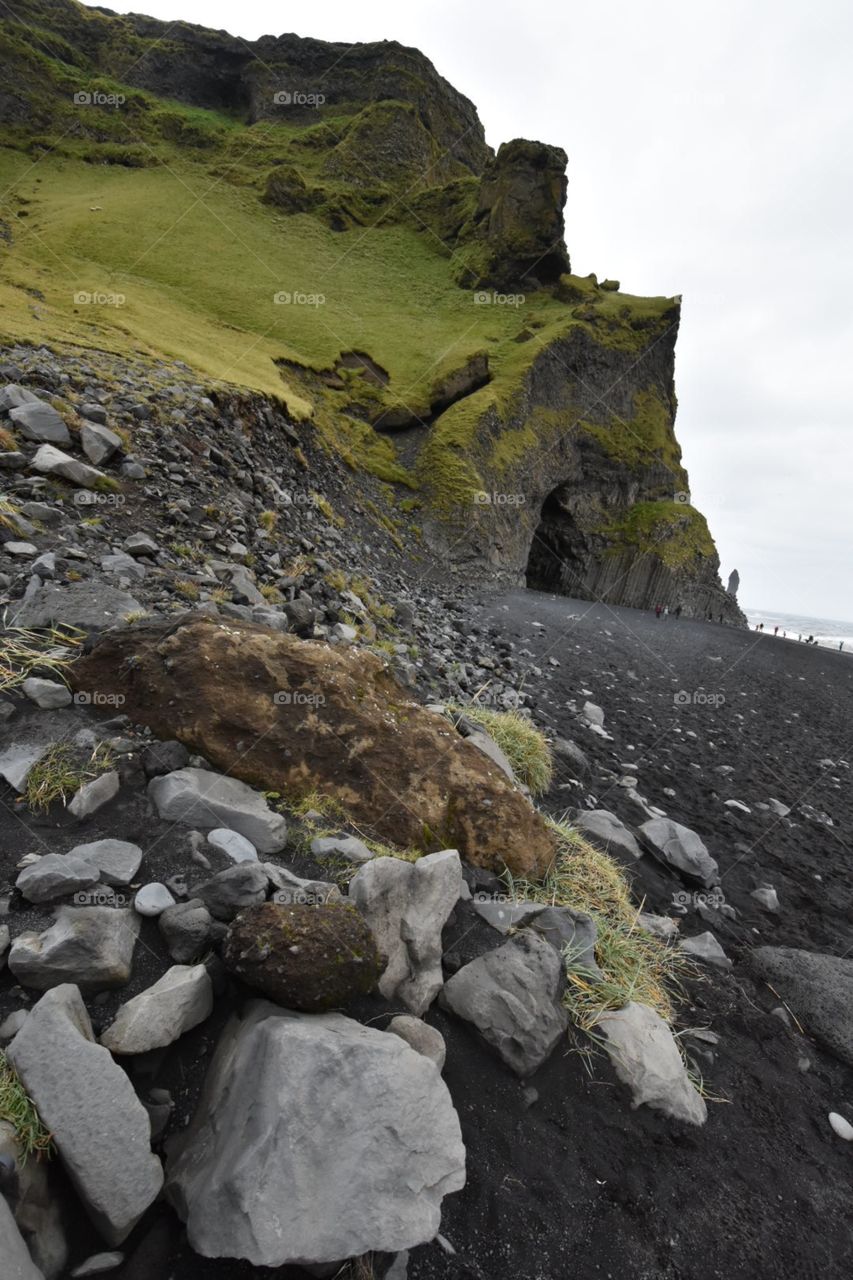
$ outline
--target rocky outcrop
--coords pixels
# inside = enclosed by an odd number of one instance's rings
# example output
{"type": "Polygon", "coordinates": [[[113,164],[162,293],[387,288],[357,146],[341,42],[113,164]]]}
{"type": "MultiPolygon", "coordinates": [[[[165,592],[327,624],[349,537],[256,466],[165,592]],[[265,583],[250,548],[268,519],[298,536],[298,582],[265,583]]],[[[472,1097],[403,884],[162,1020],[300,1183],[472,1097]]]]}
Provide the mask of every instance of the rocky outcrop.
{"type": "MultiPolygon", "coordinates": [[[[543,872],[554,857],[553,837],[527,799],[485,755],[468,747],[444,717],[411,702],[385,662],[367,651],[347,652],[247,623],[218,621],[195,615],[168,626],[147,626],[106,634],[88,657],[76,664],[71,677],[77,689],[121,696],[124,711],[134,719],[199,750],[212,764],[244,781],[294,798],[313,792],[334,798],[355,822],[400,845],[426,850],[452,848],[476,864],[502,870],[506,863],[514,873],[543,872]]],[[[199,772],[192,769],[154,780],[161,814],[181,819],[178,802],[163,809],[162,794],[175,792],[170,779],[199,772]]],[[[183,819],[218,827],[220,808],[204,817],[204,799],[183,819]]],[[[228,782],[211,776],[211,785],[228,782]]]]}

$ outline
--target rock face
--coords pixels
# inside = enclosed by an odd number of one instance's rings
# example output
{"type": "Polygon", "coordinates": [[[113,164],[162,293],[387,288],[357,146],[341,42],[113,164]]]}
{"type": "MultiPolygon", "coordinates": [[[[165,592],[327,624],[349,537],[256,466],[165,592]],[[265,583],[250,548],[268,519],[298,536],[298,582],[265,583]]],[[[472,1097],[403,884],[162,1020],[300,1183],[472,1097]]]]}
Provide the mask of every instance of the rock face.
{"type": "MultiPolygon", "coordinates": [[[[471,232],[479,248],[479,260],[474,260],[465,272],[466,280],[477,288],[488,286],[503,290],[519,287],[535,288],[537,283],[554,281],[571,269],[563,239],[564,230],[563,213],[567,192],[566,153],[560,148],[520,139],[502,145],[483,173],[471,232]]],[[[463,228],[461,239],[465,240],[467,231],[463,228]]]]}
{"type": "Polygon", "coordinates": [[[226,1028],[210,1068],[195,1118],[169,1153],[167,1195],[185,1222],[191,1246],[205,1257],[240,1257],[260,1266],[324,1264],[375,1250],[393,1252],[431,1239],[439,1228],[441,1198],[464,1185],[465,1158],[457,1115],[435,1066],[396,1036],[364,1027],[339,1014],[306,1015],[284,1011],[266,1002],[255,1002],[226,1028]]]}
{"type": "MultiPolygon", "coordinates": [[[[443,717],[412,703],[382,660],[373,654],[330,648],[251,624],[192,617],[171,627],[145,627],[106,634],[90,655],[76,664],[71,677],[78,690],[123,693],[123,711],[165,737],[178,737],[220,768],[258,786],[296,795],[314,791],[334,797],[354,820],[397,844],[429,849],[455,847],[465,859],[502,871],[505,862],[515,873],[543,872],[554,858],[554,840],[540,816],[488,758],[466,745],[443,717]],[[281,692],[312,695],[307,705],[301,697],[281,698],[281,692]]],[[[207,828],[228,824],[265,852],[270,848],[205,801],[198,820],[207,828]]],[[[179,819],[182,800],[172,797],[175,774],[150,783],[155,799],[169,795],[169,808],[160,814],[179,819]]]]}
{"type": "Polygon", "coordinates": [[[669,1027],[657,1013],[649,1007],[632,1002],[622,1009],[606,1011],[599,1016],[597,1027],[606,1039],[606,1048],[618,1077],[631,1088],[634,1107],[645,1104],[675,1119],[698,1125],[704,1124],[707,1114],[705,1103],[691,1083],[669,1027]]]}
{"type": "Polygon", "coordinates": [[[344,1005],[356,995],[367,994],[374,988],[382,970],[382,958],[372,933],[351,904],[286,905],[270,902],[243,910],[228,930],[223,953],[224,964],[248,985],[285,1007],[313,1013],[344,1005]]]}
{"type": "Polygon", "coordinates": [[[523,931],[502,946],[470,962],[449,979],[441,994],[440,1003],[459,1017],[471,1022],[514,1072],[523,1077],[532,1073],[547,1059],[568,1026],[568,1016],[560,1001],[565,979],[562,962],[554,947],[534,933],[523,931]]]}
{"type": "Polygon", "coordinates": [[[107,1050],[97,1045],[78,988],[67,984],[45,994],[34,1008],[6,1053],[52,1135],[63,1163],[94,1224],[109,1245],[120,1244],[159,1193],[163,1179],[160,1162],[150,1151],[150,1122],[128,1079],[107,1050]]]}
{"type": "Polygon", "coordinates": [[[350,883],[348,895],[364,916],[388,961],[379,983],[380,990],[387,999],[400,999],[412,1013],[419,1015],[425,1012],[438,994],[443,982],[441,965],[442,947],[441,932],[462,892],[463,880],[460,859],[456,850],[446,850],[423,857],[413,864],[393,858],[377,858],[362,867],[350,883]]]}
{"type": "Polygon", "coordinates": [[[749,967],[759,977],[771,983],[790,1006],[807,1031],[821,1041],[844,1062],[853,1065],[853,959],[815,953],[789,947],[759,947],[749,952],[749,967]]]}

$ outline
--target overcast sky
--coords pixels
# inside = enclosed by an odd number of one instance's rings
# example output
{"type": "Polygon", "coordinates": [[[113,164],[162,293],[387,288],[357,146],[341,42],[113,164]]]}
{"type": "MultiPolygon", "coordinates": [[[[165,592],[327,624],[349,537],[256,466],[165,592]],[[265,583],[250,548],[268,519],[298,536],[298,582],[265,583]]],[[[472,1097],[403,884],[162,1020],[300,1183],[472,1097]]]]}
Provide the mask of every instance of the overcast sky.
{"type": "Polygon", "coordinates": [[[618,278],[627,292],[684,295],[677,357],[678,433],[690,474],[693,501],[707,515],[720,552],[724,582],[734,566],[741,572],[740,602],[748,606],[853,620],[853,67],[853,6],[846,0],[546,0],[534,6],[506,0],[320,0],[298,6],[255,0],[142,0],[113,8],[190,21],[250,38],[292,30],[301,35],[348,42],[393,39],[422,49],[445,77],[475,102],[492,146],[519,135],[563,146],[570,157],[566,239],[576,273],[618,278]]]}

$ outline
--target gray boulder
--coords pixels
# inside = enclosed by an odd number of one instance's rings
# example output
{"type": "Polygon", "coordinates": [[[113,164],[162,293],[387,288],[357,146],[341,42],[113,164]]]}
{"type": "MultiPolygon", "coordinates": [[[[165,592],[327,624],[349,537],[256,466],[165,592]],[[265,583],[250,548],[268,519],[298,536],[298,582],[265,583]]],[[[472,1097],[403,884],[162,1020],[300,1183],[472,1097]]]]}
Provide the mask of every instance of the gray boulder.
{"type": "Polygon", "coordinates": [[[209,832],[207,838],[209,844],[227,857],[229,861],[235,864],[248,861],[256,861],[258,856],[255,846],[248,840],[237,832],[224,828],[215,828],[209,832]]]}
{"type": "Polygon", "coordinates": [[[474,910],[494,928],[504,935],[523,927],[528,927],[539,933],[553,945],[566,962],[567,967],[600,976],[594,953],[597,931],[595,923],[588,914],[565,907],[549,907],[540,903],[523,901],[509,902],[476,893],[470,902],[474,910]]]}
{"type": "Polygon", "coordinates": [[[207,880],[192,887],[192,897],[202,901],[213,917],[221,921],[232,921],[242,909],[265,902],[269,889],[269,879],[263,865],[256,861],[241,863],[225,869],[207,880]]]}
{"type": "Polygon", "coordinates": [[[57,476],[81,488],[93,489],[107,480],[104,474],[95,468],[72,457],[51,444],[42,444],[31,463],[32,468],[42,474],[57,476]]]}
{"type": "Polygon", "coordinates": [[[597,845],[623,862],[630,864],[642,857],[642,851],[635,837],[627,826],[611,812],[604,809],[586,811],[578,810],[572,823],[575,828],[597,845]]]}
{"type": "Polygon", "coordinates": [[[287,827],[284,817],[271,810],[261,794],[237,779],[199,768],[184,768],[172,773],[153,778],[149,784],[148,792],[161,818],[204,829],[227,827],[240,833],[262,853],[280,852],[286,844],[287,827]]]}
{"type": "Polygon", "coordinates": [[[135,911],[142,916],[154,918],[159,916],[166,910],[175,905],[175,899],[170,890],[160,882],[150,882],[141,887],[134,897],[133,906],[135,911]]]}
{"type": "Polygon", "coordinates": [[[732,969],[732,962],[726,955],[721,945],[712,932],[707,931],[702,934],[682,939],[680,946],[681,951],[703,962],[724,970],[732,969]]]}
{"type": "Polygon", "coordinates": [[[391,857],[379,857],[362,866],[350,882],[349,898],[361,911],[388,962],[378,985],[386,999],[398,999],[414,1014],[422,1014],[432,1003],[442,986],[442,930],[459,898],[464,883],[459,855],[456,850],[445,850],[422,857],[414,863],[391,857]]]}
{"type": "Polygon", "coordinates": [[[3,1269],[3,1280],[44,1280],[43,1272],[36,1267],[5,1198],[0,1193],[0,1257],[3,1269]]]}
{"type": "Polygon", "coordinates": [[[150,1122],[128,1078],[106,1050],[95,1043],[91,1025],[78,988],[64,984],[42,996],[6,1052],[52,1137],[66,1170],[98,1231],[109,1245],[121,1244],[159,1192],[164,1178],[159,1161],[150,1151],[150,1122]]]}
{"type": "Polygon", "coordinates": [[[80,440],[83,451],[91,463],[98,467],[103,463],[107,461],[123,447],[120,437],[103,425],[85,421],[80,432],[80,440]]]}
{"type": "Polygon", "coordinates": [[[373,1251],[394,1252],[431,1240],[439,1229],[441,1199],[464,1185],[465,1156],[458,1120],[450,1096],[435,1066],[397,1037],[363,1026],[340,1014],[299,1014],[259,1000],[249,1004],[242,1021],[234,1019],[225,1030],[212,1063],[192,1125],[170,1147],[166,1194],[186,1224],[190,1244],[201,1256],[241,1258],[261,1267],[322,1265],[373,1251]]]}
{"type": "Polygon", "coordinates": [[[475,1026],[511,1069],[521,1076],[529,1075],[545,1061],[567,1029],[569,1015],[560,1003],[565,981],[564,967],[554,947],[533,932],[523,931],[498,948],[468,963],[446,982],[439,1001],[442,1006],[475,1026]]]}
{"type": "Polygon", "coordinates": [[[719,882],[719,870],[717,864],[698,835],[690,829],[668,818],[654,818],[644,823],[639,829],[643,841],[656,858],[676,870],[698,880],[707,887],[719,882]]]}
{"type": "Polygon", "coordinates": [[[749,952],[747,963],[754,975],[771,984],[790,1007],[804,1028],[843,1061],[853,1067],[853,958],[840,957],[787,947],[758,947],[749,952]]]}
{"type": "Polygon", "coordinates": [[[196,898],[186,902],[170,905],[159,914],[158,926],[165,942],[171,958],[180,964],[185,964],[199,956],[209,945],[212,932],[212,916],[201,900],[196,898]]]}
{"type": "Polygon", "coordinates": [[[656,1011],[647,1006],[632,1002],[619,1010],[608,1010],[599,1015],[595,1030],[604,1036],[606,1049],[619,1079],[631,1089],[634,1108],[644,1104],[674,1119],[701,1126],[707,1118],[706,1104],[690,1081],[684,1063],[669,1027],[656,1011]]]}
{"type": "Polygon", "coordinates": [[[10,382],[0,389],[0,413],[7,413],[11,410],[21,405],[39,403],[39,398],[27,388],[10,382]]]}
{"type": "MultiPolygon", "coordinates": [[[[55,1165],[50,1161],[27,1158],[15,1127],[7,1121],[0,1121],[0,1173],[14,1170],[12,1177],[3,1183],[3,1191],[8,1196],[17,1226],[23,1236],[33,1262],[48,1280],[57,1280],[65,1271],[69,1250],[63,1223],[65,1212],[57,1181],[55,1165]]],[[[6,1261],[2,1227],[0,1227],[0,1260],[6,1261]]]]}
{"type": "Polygon", "coordinates": [[[36,677],[29,677],[22,682],[21,688],[26,697],[43,709],[53,709],[69,705],[72,701],[72,694],[66,685],[60,682],[36,677]]]}
{"type": "Polygon", "coordinates": [[[13,744],[0,752],[0,776],[21,794],[25,790],[27,779],[32,768],[47,751],[50,744],[45,742],[40,744],[32,743],[13,744]]]}
{"type": "Polygon", "coordinates": [[[204,964],[194,966],[174,965],[153,985],[121,1006],[113,1022],[101,1037],[101,1044],[115,1054],[136,1054],[167,1046],[208,1017],[213,1009],[213,993],[211,980],[204,964]]]}
{"type": "Polygon", "coordinates": [[[64,586],[45,584],[24,598],[16,610],[13,605],[11,621],[17,627],[38,628],[47,627],[56,622],[63,622],[87,631],[106,628],[120,622],[129,614],[140,611],[142,607],[136,599],[127,593],[100,582],[80,581],[64,586]]]}
{"type": "Polygon", "coordinates": [[[273,900],[280,904],[292,904],[315,905],[331,902],[342,901],[343,896],[339,887],[333,882],[301,878],[288,869],[272,863],[266,862],[262,864],[274,889],[273,900]]]}
{"type": "Polygon", "coordinates": [[[442,1071],[446,1058],[446,1043],[440,1031],[416,1017],[405,1015],[398,1015],[391,1019],[387,1029],[391,1033],[399,1036],[417,1052],[434,1062],[438,1070],[442,1071]]]}
{"type": "Polygon", "coordinates": [[[354,836],[342,835],[341,836],[319,837],[312,839],[310,847],[313,855],[321,861],[333,857],[340,857],[348,861],[359,864],[370,862],[374,856],[369,847],[361,840],[354,836]]]}
{"type": "Polygon", "coordinates": [[[81,786],[74,795],[68,805],[68,812],[80,820],[96,812],[116,796],[120,788],[120,776],[116,770],[109,770],[81,786]]]}
{"type": "Polygon", "coordinates": [[[140,867],[143,855],[142,849],[133,843],[111,838],[107,838],[75,846],[68,854],[82,860],[98,871],[103,882],[113,886],[126,886],[134,879],[140,867]]]}
{"type": "Polygon", "coordinates": [[[16,431],[27,439],[43,444],[66,445],[71,441],[70,434],[60,414],[49,404],[36,400],[10,408],[9,415],[16,431]]]}
{"type": "Polygon", "coordinates": [[[58,908],[54,923],[42,933],[22,932],[13,942],[8,959],[9,968],[22,985],[44,991],[64,983],[73,982],[85,990],[122,986],[129,980],[140,921],[133,911],[102,907],[65,907],[58,908]]]}
{"type": "Polygon", "coordinates": [[[16,887],[27,900],[33,903],[46,903],[69,895],[96,883],[99,878],[98,870],[74,855],[46,854],[24,868],[16,879],[16,887]]]}

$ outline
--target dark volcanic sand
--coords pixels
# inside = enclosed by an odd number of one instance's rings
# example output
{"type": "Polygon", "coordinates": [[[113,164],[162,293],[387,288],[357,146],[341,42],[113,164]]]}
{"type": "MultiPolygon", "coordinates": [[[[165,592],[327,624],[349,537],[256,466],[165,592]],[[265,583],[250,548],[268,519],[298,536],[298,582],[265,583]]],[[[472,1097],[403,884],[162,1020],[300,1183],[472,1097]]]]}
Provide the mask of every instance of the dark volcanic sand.
{"type": "MultiPolygon", "coordinates": [[[[562,763],[547,805],[554,813],[589,796],[633,825],[644,817],[608,772],[636,762],[641,795],[702,835],[721,867],[724,897],[738,912],[737,922],[691,910],[681,923],[684,936],[712,928],[735,963],[734,971],[692,984],[680,1026],[710,1027],[722,1037],[713,1060],[701,1063],[706,1085],[714,1097],[705,1129],[684,1128],[643,1108],[632,1112],[626,1093],[601,1055],[591,1063],[567,1046],[527,1082],[519,1082],[467,1028],[434,1010],[428,1017],[448,1038],[446,1078],[460,1116],[468,1154],[468,1186],[445,1200],[441,1232],[454,1254],[437,1242],[411,1251],[409,1280],[599,1280],[747,1280],[833,1280],[853,1274],[850,1226],[851,1147],[831,1133],[826,1113],[839,1110],[853,1122],[853,1072],[770,1014],[778,999],[747,976],[741,957],[756,942],[800,946],[842,955],[853,948],[850,772],[841,765],[853,748],[853,659],[747,632],[517,591],[480,609],[477,622],[516,642],[542,669],[526,681],[539,723],[580,743],[594,771],[579,789],[562,763]],[[603,707],[611,743],[583,728],[565,703],[588,699],[603,707]],[[765,879],[780,893],[781,913],[770,916],[749,899],[749,891],[765,879]],[[791,818],[780,820],[754,807],[772,796],[793,807],[791,818]],[[798,812],[803,802],[833,818],[832,828],[798,812]],[[750,806],[751,815],[724,808],[730,796],[750,806]],[[692,698],[699,690],[726,699],[717,704],[692,698]],[[673,698],[682,689],[692,697],[679,709],[673,698]],[[719,764],[735,766],[729,776],[713,772],[719,764]]],[[[119,801],[74,830],[43,826],[29,834],[0,795],[0,873],[14,880],[14,864],[27,849],[60,851],[107,833],[138,841],[146,850],[146,879],[188,870],[186,832],[150,818],[141,786],[128,785],[119,801]]],[[[128,1242],[120,1280],[255,1280],[303,1276],[299,1269],[265,1270],[192,1256],[169,1210],[149,1214],[128,1242]]],[[[133,1067],[137,1087],[169,1086],[177,1099],[172,1131],[184,1125],[197,1097],[206,1058],[230,1000],[222,999],[212,1020],[165,1053],[133,1067]]],[[[109,996],[99,1011],[104,1026],[118,1003],[151,983],[166,965],[154,923],[146,922],[131,986],[109,996]]],[[[636,886],[652,910],[665,911],[678,884],[644,859],[636,886]]],[[[49,912],[12,901],[11,932],[47,923],[49,912]]],[[[0,1018],[22,1003],[8,969],[0,977],[0,1018]]],[[[103,1247],[83,1223],[78,1223],[74,1263],[103,1247]]],[[[378,999],[354,1011],[365,1021],[390,1009],[378,999]]],[[[462,913],[448,927],[448,948],[469,925],[462,913]]]]}

